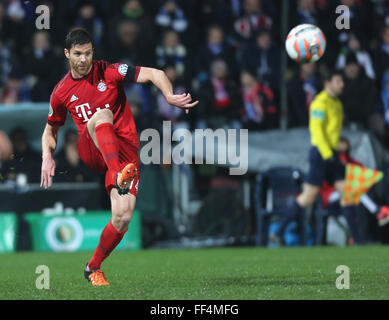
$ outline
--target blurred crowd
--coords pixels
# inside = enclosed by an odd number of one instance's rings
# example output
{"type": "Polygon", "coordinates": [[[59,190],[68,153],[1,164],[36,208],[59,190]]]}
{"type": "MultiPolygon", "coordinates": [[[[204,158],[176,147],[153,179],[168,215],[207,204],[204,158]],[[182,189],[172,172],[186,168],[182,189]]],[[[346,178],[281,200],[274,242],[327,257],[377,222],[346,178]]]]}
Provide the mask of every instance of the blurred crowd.
{"type": "Polygon", "coordinates": [[[283,76],[286,81],[288,105],[287,122],[289,127],[307,127],[310,102],[322,87],[320,75],[325,68],[336,68],[344,71],[345,89],[341,98],[344,105],[345,125],[353,128],[370,130],[389,148],[389,0],[298,0],[284,1],[262,0],[115,0],[75,1],[46,0],[38,1],[0,0],[0,104],[11,105],[20,102],[48,102],[53,87],[69,71],[63,52],[63,42],[66,34],[71,28],[79,26],[87,29],[93,35],[96,59],[160,68],[164,70],[172,82],[176,93],[189,92],[201,103],[187,116],[180,109],[169,107],[157,89],[150,85],[128,84],[125,89],[139,132],[145,128],[161,126],[161,120],[171,120],[174,125],[190,128],[223,127],[263,130],[280,128],[280,88],[283,76]],[[319,62],[311,64],[297,64],[288,59],[288,69],[281,73],[281,56],[284,49],[284,39],[281,35],[283,6],[288,2],[288,31],[297,24],[308,23],[319,25],[327,38],[327,50],[319,62]],[[50,30],[37,30],[35,7],[41,4],[50,7],[50,30]],[[337,30],[335,22],[338,16],[335,12],[337,5],[347,5],[350,11],[350,29],[337,30]]]}

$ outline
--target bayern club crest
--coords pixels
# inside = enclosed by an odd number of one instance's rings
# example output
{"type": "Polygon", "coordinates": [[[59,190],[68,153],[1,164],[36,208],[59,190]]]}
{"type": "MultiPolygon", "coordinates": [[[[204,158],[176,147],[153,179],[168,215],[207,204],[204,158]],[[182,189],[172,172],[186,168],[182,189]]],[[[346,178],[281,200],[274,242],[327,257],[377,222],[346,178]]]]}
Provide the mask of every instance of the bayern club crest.
{"type": "Polygon", "coordinates": [[[128,65],[126,64],[121,64],[120,66],[119,64],[118,71],[122,76],[126,76],[128,68],[128,65]]]}
{"type": "Polygon", "coordinates": [[[104,92],[107,88],[107,86],[104,82],[100,81],[97,87],[97,88],[100,92],[104,92]]]}

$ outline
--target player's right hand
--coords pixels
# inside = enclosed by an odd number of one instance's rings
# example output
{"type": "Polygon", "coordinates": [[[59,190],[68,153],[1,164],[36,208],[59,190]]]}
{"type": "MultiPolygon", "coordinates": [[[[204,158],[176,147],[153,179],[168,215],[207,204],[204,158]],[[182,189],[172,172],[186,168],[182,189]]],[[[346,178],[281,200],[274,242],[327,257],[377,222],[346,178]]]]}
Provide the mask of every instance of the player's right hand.
{"type": "Polygon", "coordinates": [[[200,102],[198,101],[192,102],[192,99],[190,94],[183,93],[183,94],[178,95],[170,94],[165,97],[168,103],[171,105],[184,109],[187,114],[189,113],[189,109],[195,106],[200,102]]]}
{"type": "Polygon", "coordinates": [[[55,172],[56,164],[52,155],[53,154],[51,154],[43,156],[42,162],[41,175],[41,182],[40,187],[44,187],[46,189],[52,185],[52,177],[54,176],[55,172]]]}

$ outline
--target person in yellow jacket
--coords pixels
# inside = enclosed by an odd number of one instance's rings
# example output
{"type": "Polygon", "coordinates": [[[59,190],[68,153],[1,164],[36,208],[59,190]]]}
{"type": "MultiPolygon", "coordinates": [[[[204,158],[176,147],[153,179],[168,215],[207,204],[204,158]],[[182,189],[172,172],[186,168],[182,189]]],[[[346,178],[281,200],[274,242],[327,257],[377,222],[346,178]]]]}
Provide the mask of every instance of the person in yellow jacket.
{"type": "MultiPolygon", "coordinates": [[[[282,237],[287,226],[291,221],[295,220],[304,213],[304,209],[313,204],[319,194],[322,184],[325,181],[334,186],[341,194],[344,188],[345,168],[340,161],[337,153],[338,145],[341,133],[343,120],[343,107],[339,97],[343,93],[344,84],[342,74],[337,71],[330,71],[324,78],[324,89],[314,99],[311,104],[309,114],[309,127],[311,138],[311,147],[309,153],[309,169],[302,193],[298,195],[292,205],[288,208],[284,218],[281,222],[279,228],[276,233],[270,236],[270,240],[278,244],[282,244],[282,237]]],[[[357,214],[354,206],[342,207],[342,209],[354,238],[355,243],[359,243],[360,239],[358,227],[356,222],[357,214]]]]}

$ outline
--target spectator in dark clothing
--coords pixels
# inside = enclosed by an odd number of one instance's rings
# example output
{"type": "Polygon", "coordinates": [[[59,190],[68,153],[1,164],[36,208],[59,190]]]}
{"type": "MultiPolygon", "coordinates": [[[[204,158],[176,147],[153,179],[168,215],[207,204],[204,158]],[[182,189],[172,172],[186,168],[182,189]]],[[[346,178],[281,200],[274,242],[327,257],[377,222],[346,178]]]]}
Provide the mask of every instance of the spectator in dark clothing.
{"type": "MultiPolygon", "coordinates": [[[[125,21],[130,21],[134,23],[138,26],[138,32],[141,36],[139,40],[142,48],[153,48],[155,45],[155,34],[153,21],[152,19],[144,8],[142,1],[136,0],[127,0],[122,8],[121,13],[115,16],[115,18],[110,21],[109,33],[106,34],[106,37],[116,33],[118,29],[117,25],[125,21]]],[[[114,36],[111,40],[111,45],[115,45],[115,39],[114,36]]],[[[146,54],[148,52],[143,52],[146,54]]]]}
{"type": "Polygon", "coordinates": [[[381,85],[381,81],[385,72],[389,70],[389,25],[387,25],[383,30],[381,34],[381,41],[378,48],[377,49],[374,53],[374,59],[375,71],[377,75],[378,84],[381,85]]]}
{"type": "MultiPolygon", "coordinates": [[[[347,6],[350,12],[350,17],[349,15],[350,22],[350,26],[352,31],[361,42],[361,47],[368,47],[371,35],[372,25],[372,19],[370,18],[372,14],[372,8],[369,3],[369,1],[345,0],[340,0],[338,5],[343,5],[347,6]]],[[[347,30],[338,30],[340,33],[340,38],[345,34],[347,30]]]]}
{"type": "Polygon", "coordinates": [[[353,124],[365,129],[368,129],[369,120],[373,113],[374,113],[377,101],[377,93],[374,81],[370,79],[365,75],[354,54],[349,54],[346,59],[346,65],[344,71],[344,89],[341,98],[344,109],[345,124],[348,125],[353,124]]]}
{"type": "MultiPolygon", "coordinates": [[[[76,5],[70,1],[46,0],[39,1],[39,5],[44,5],[49,8],[50,18],[50,29],[45,29],[49,34],[51,48],[57,56],[62,58],[63,54],[64,40],[69,29],[73,22],[74,18],[73,12],[76,10],[72,5],[76,5]]],[[[64,62],[62,71],[63,76],[67,71],[67,66],[64,62]]],[[[35,13],[35,4],[34,6],[34,15],[35,13]]],[[[35,25],[33,29],[35,31],[35,25]]]]}
{"type": "Polygon", "coordinates": [[[277,108],[274,101],[274,94],[270,88],[256,79],[254,75],[247,71],[242,71],[241,76],[241,88],[244,107],[244,111],[242,115],[242,122],[244,127],[250,130],[260,130],[276,128],[278,126],[277,121],[277,108]]]}
{"type": "Polygon", "coordinates": [[[157,13],[155,18],[155,22],[157,26],[159,35],[163,34],[166,30],[170,29],[174,30],[181,35],[185,33],[188,28],[189,24],[185,14],[181,7],[179,5],[176,0],[164,0],[159,2],[162,4],[157,13]]]}
{"type": "Polygon", "coordinates": [[[3,2],[0,2],[0,42],[2,39],[3,41],[5,37],[4,35],[5,31],[4,27],[5,29],[6,22],[5,24],[6,18],[5,11],[5,7],[3,2]]]}
{"type": "Polygon", "coordinates": [[[142,39],[143,35],[141,35],[139,27],[137,23],[129,20],[126,20],[117,25],[117,40],[112,46],[111,54],[109,58],[111,62],[119,62],[126,63],[132,65],[145,65],[150,66],[152,65],[153,55],[152,49],[150,47],[146,47],[146,45],[142,39]]]}
{"type": "Polygon", "coordinates": [[[304,64],[300,64],[294,73],[292,78],[288,82],[287,86],[288,98],[288,127],[298,127],[302,126],[306,127],[308,124],[309,107],[313,99],[319,91],[319,84],[320,82],[316,73],[316,63],[306,63],[304,64]]]}
{"type": "Polygon", "coordinates": [[[326,30],[327,34],[332,36],[336,43],[333,43],[333,47],[338,46],[347,41],[350,31],[358,38],[363,48],[368,48],[372,30],[372,21],[371,17],[373,13],[372,8],[369,1],[347,0],[339,0],[331,2],[332,6],[330,9],[331,14],[326,24],[328,27],[326,30]],[[339,28],[337,20],[339,15],[334,13],[336,9],[339,5],[347,6],[350,13],[348,17],[349,19],[350,29],[343,28],[339,28]]]}
{"type": "Polygon", "coordinates": [[[0,90],[0,103],[3,104],[12,105],[21,102],[30,101],[30,90],[25,80],[23,73],[18,66],[13,66],[9,74],[4,86],[3,90],[0,90]]]}
{"type": "Polygon", "coordinates": [[[385,123],[388,127],[389,125],[389,70],[387,70],[382,79],[381,96],[381,101],[383,106],[382,115],[385,120],[385,123]]]}
{"type": "Polygon", "coordinates": [[[267,15],[263,12],[262,4],[262,0],[244,0],[243,5],[243,13],[240,18],[236,19],[234,23],[234,29],[240,41],[247,41],[254,40],[255,35],[257,31],[264,29],[268,29],[272,27],[273,21],[271,17],[267,15]]]}
{"type": "Polygon", "coordinates": [[[353,34],[349,34],[348,40],[343,46],[338,56],[336,66],[337,69],[344,69],[346,61],[346,56],[350,53],[354,53],[357,59],[359,65],[363,67],[366,75],[371,79],[375,79],[375,74],[372,61],[368,52],[362,48],[359,39],[353,34]]]}
{"type": "MultiPolygon", "coordinates": [[[[347,0],[321,1],[321,0],[316,3],[317,10],[320,6],[320,11],[317,17],[318,18],[319,26],[325,35],[327,42],[326,52],[319,62],[321,64],[325,64],[328,68],[332,69],[336,63],[340,50],[347,42],[351,32],[357,37],[360,42],[361,48],[368,48],[371,37],[372,21],[371,17],[373,13],[371,9],[370,1],[347,0]],[[345,19],[339,18],[341,13],[335,13],[338,6],[340,5],[347,6],[349,10],[348,20],[350,24],[350,29],[339,27],[339,23],[344,23],[345,19]]],[[[347,12],[342,12],[344,18],[347,12]]]]}
{"type": "Polygon", "coordinates": [[[10,160],[4,163],[2,169],[2,175],[5,180],[11,181],[15,181],[19,175],[26,177],[28,183],[39,183],[41,176],[41,155],[37,152],[32,149],[28,143],[27,137],[25,132],[23,129],[17,128],[11,132],[10,137],[12,143],[13,149],[13,155],[10,160]]]}
{"type": "Polygon", "coordinates": [[[60,63],[58,58],[51,49],[49,39],[49,34],[45,31],[36,31],[33,37],[32,44],[32,48],[26,53],[24,61],[25,65],[24,69],[29,76],[31,81],[33,84],[31,90],[31,98],[33,102],[40,102],[49,101],[50,95],[54,87],[58,81],[60,63]]]}
{"type": "Polygon", "coordinates": [[[0,39],[0,86],[4,86],[4,84],[5,84],[12,67],[11,57],[11,53],[7,45],[0,39]]]}
{"type": "Polygon", "coordinates": [[[206,38],[206,30],[210,28],[213,25],[219,25],[222,29],[222,30],[228,34],[232,33],[233,29],[233,17],[234,7],[239,15],[239,7],[240,0],[235,1],[215,0],[194,0],[192,8],[194,16],[196,25],[200,28],[200,38],[202,39],[206,38]],[[233,2],[237,3],[234,6],[233,2]]]}
{"type": "Polygon", "coordinates": [[[389,69],[383,76],[381,86],[380,97],[378,105],[377,112],[374,116],[374,122],[375,120],[374,127],[372,124],[372,130],[377,136],[386,148],[389,148],[389,69]]]}
{"type": "Polygon", "coordinates": [[[235,128],[240,128],[239,119],[239,110],[241,104],[239,100],[239,90],[229,76],[229,71],[226,62],[222,60],[215,60],[211,65],[211,78],[199,88],[199,104],[196,111],[198,120],[197,127],[202,128],[206,127],[217,128],[227,126],[235,128]]]}
{"type": "Polygon", "coordinates": [[[95,5],[92,1],[84,1],[79,4],[78,9],[78,13],[76,17],[74,22],[74,26],[81,27],[85,28],[91,35],[93,39],[94,45],[94,54],[97,59],[101,59],[104,57],[103,44],[103,40],[104,24],[102,19],[98,15],[97,9],[95,5]]]}
{"type": "Polygon", "coordinates": [[[29,43],[29,39],[31,38],[31,33],[33,29],[30,23],[26,22],[26,13],[21,2],[22,1],[2,1],[0,4],[0,35],[13,53],[16,57],[16,61],[22,61],[23,57],[22,53],[26,43],[29,43]]]}
{"type": "Polygon", "coordinates": [[[315,6],[315,0],[298,0],[297,2],[297,6],[296,15],[293,21],[293,26],[295,26],[301,24],[311,24],[316,25],[318,24],[317,15],[318,13],[315,6]]]}
{"type": "Polygon", "coordinates": [[[78,136],[77,132],[73,130],[68,130],[65,135],[65,142],[63,147],[55,157],[56,159],[56,171],[57,173],[55,177],[56,182],[89,182],[98,181],[98,177],[82,162],[78,154],[77,149],[77,144],[78,136]]]}
{"type": "Polygon", "coordinates": [[[160,68],[168,64],[174,65],[176,69],[178,77],[181,77],[186,83],[187,79],[186,80],[187,54],[187,50],[185,46],[181,43],[179,35],[176,31],[171,29],[166,31],[163,36],[162,41],[156,48],[156,57],[157,67],[160,68]]]}
{"type": "Polygon", "coordinates": [[[271,87],[273,90],[279,87],[280,73],[280,49],[273,43],[271,35],[268,30],[262,30],[257,33],[256,42],[248,47],[243,53],[241,61],[242,70],[252,70],[260,81],[267,86],[271,87]]]}
{"type": "Polygon", "coordinates": [[[208,80],[210,71],[210,66],[213,61],[217,59],[221,59],[225,61],[230,68],[230,73],[233,79],[237,79],[237,71],[235,57],[235,53],[232,47],[229,46],[224,40],[224,34],[222,29],[218,26],[214,25],[208,29],[207,41],[200,49],[197,55],[197,77],[200,82],[208,80]]]}

